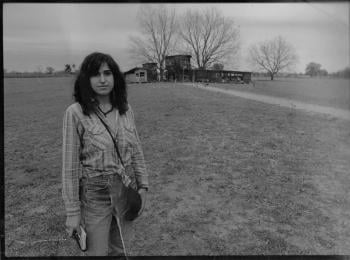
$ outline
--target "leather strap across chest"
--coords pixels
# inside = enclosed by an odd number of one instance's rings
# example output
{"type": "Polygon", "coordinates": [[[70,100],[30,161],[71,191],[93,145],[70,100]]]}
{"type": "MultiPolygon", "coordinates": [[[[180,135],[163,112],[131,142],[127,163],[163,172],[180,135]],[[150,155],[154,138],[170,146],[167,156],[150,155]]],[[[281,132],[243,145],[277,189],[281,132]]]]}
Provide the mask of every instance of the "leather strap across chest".
{"type": "MultiPolygon", "coordinates": [[[[99,111],[97,110],[95,113],[103,124],[110,135],[113,141],[115,148],[116,151],[120,161],[124,169],[125,169],[125,166],[118,148],[117,142],[114,137],[115,135],[114,131],[108,126],[108,124],[103,118],[99,111]]],[[[131,182],[131,181],[130,177],[125,174],[125,171],[121,171],[120,175],[125,186],[128,186],[131,182]]]]}

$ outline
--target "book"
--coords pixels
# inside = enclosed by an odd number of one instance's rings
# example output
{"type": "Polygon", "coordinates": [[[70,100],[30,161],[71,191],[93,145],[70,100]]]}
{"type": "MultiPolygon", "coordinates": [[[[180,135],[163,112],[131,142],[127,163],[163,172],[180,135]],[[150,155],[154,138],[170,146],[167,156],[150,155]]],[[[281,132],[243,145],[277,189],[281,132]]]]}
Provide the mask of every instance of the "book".
{"type": "Polygon", "coordinates": [[[76,232],[78,231],[74,230],[72,236],[76,241],[80,249],[80,250],[85,251],[87,250],[87,242],[86,244],[87,239],[87,235],[85,230],[81,225],[80,228],[80,232],[76,232]]]}

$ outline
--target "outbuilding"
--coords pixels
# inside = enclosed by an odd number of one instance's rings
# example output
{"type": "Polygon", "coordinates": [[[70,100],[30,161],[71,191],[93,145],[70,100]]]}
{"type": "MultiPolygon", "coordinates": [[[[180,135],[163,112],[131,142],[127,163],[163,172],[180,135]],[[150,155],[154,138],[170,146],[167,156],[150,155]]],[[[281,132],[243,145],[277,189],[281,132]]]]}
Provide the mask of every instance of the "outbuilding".
{"type": "Polygon", "coordinates": [[[142,68],[136,67],[124,73],[124,76],[127,83],[143,83],[148,82],[147,79],[147,70],[144,68],[142,68]]]}

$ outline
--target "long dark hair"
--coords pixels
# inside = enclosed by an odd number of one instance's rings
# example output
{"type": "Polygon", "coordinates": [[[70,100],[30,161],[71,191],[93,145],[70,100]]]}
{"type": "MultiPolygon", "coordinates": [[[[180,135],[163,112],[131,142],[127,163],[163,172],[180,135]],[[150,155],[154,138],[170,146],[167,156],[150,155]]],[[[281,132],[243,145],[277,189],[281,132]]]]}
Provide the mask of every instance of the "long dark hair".
{"type": "Polygon", "coordinates": [[[118,109],[121,116],[128,110],[127,93],[126,85],[124,77],[119,68],[117,64],[114,60],[110,55],[98,52],[95,52],[90,54],[86,57],[82,63],[74,85],[74,94],[75,101],[80,104],[85,115],[90,115],[94,111],[96,106],[99,102],[95,98],[96,95],[91,86],[90,81],[90,77],[97,74],[102,64],[106,63],[112,72],[114,80],[114,84],[113,89],[110,94],[110,100],[113,107],[118,109]]]}

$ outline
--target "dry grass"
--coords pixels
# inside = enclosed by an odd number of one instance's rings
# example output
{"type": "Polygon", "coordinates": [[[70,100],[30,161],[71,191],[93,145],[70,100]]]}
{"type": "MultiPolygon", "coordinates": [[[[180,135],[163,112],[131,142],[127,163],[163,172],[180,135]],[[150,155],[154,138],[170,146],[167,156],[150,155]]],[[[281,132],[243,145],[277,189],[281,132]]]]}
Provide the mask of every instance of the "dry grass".
{"type": "Polygon", "coordinates": [[[226,89],[232,89],[260,94],[268,95],[276,97],[280,97],[299,101],[323,106],[327,106],[350,110],[350,79],[334,78],[278,78],[273,81],[267,79],[253,78],[253,83],[249,84],[209,84],[213,86],[226,89]]]}
{"type": "MultiPolygon", "coordinates": [[[[130,86],[130,102],[133,106],[150,176],[151,185],[148,204],[143,216],[135,222],[136,237],[130,249],[133,255],[219,255],[272,254],[350,254],[350,199],[349,194],[350,122],[323,116],[310,115],[297,111],[174,84],[142,84],[130,86]]],[[[58,255],[71,255],[79,253],[72,241],[38,243],[33,245],[29,241],[64,237],[64,212],[61,198],[60,175],[61,123],[64,109],[71,101],[70,78],[34,80],[6,79],[5,84],[5,211],[6,255],[11,256],[58,255]],[[27,244],[22,244],[14,240],[24,240],[27,244]]]]}

